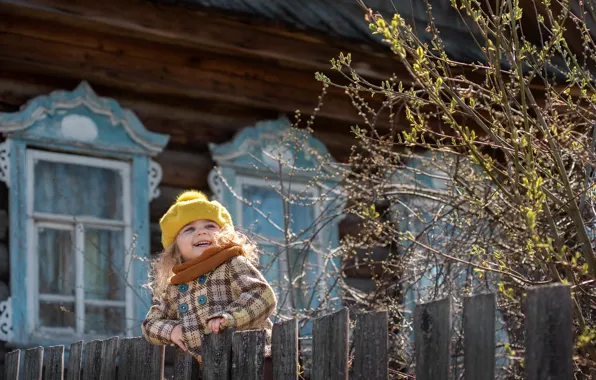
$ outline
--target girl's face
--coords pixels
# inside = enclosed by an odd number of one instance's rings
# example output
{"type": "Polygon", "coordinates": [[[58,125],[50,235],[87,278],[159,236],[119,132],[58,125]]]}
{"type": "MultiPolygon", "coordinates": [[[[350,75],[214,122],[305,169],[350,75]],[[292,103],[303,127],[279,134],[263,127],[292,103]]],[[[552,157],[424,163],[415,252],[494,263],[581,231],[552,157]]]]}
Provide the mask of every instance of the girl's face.
{"type": "Polygon", "coordinates": [[[218,224],[210,220],[197,220],[188,224],[181,229],[176,238],[176,244],[183,261],[188,261],[199,257],[206,250],[214,245],[215,241],[214,237],[216,233],[220,231],[218,224]]]}

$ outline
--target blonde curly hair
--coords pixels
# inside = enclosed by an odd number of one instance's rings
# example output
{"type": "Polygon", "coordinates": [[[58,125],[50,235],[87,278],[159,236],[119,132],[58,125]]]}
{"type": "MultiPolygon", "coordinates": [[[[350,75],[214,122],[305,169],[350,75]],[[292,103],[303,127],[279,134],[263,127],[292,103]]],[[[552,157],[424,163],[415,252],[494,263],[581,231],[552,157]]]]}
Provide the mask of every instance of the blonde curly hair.
{"type": "MultiPolygon", "coordinates": [[[[144,286],[151,290],[153,300],[158,301],[162,301],[166,293],[170,277],[174,275],[172,270],[175,265],[182,263],[182,257],[175,242],[163,250],[156,259],[152,260],[149,276],[149,282],[144,286]]],[[[216,245],[223,246],[229,244],[236,244],[241,246],[243,255],[256,265],[258,263],[257,248],[256,244],[244,234],[236,230],[232,227],[228,225],[224,225],[214,236],[216,245]]]]}

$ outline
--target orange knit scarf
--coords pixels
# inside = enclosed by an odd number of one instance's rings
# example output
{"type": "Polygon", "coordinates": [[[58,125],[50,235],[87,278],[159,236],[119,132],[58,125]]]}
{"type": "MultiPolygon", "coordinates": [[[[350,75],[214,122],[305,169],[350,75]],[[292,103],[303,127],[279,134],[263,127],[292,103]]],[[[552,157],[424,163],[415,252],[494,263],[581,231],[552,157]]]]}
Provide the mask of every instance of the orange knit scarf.
{"type": "Polygon", "coordinates": [[[169,279],[170,284],[177,285],[186,283],[194,280],[200,276],[205,274],[214,269],[228,260],[233,257],[243,255],[243,248],[239,245],[232,243],[224,246],[217,246],[209,248],[203,252],[200,256],[192,260],[174,266],[172,269],[175,275],[169,279]]]}

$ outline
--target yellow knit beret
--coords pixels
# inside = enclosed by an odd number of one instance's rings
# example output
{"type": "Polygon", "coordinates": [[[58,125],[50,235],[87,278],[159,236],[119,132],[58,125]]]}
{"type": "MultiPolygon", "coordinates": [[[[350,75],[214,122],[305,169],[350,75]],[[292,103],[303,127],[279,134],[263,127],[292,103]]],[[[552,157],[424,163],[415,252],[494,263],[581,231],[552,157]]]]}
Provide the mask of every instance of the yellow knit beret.
{"type": "Polygon", "coordinates": [[[162,244],[165,249],[173,244],[179,231],[187,224],[197,220],[205,219],[213,221],[221,227],[225,225],[233,226],[230,214],[218,201],[210,201],[203,193],[193,190],[182,192],[177,198],[176,201],[162,217],[160,220],[160,225],[162,233],[162,244]]]}

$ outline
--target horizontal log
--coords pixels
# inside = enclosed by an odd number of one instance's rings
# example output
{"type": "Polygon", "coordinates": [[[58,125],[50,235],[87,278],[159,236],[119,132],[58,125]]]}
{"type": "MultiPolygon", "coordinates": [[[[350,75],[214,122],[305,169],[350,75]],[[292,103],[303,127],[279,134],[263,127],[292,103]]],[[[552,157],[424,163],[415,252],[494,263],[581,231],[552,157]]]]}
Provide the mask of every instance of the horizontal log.
{"type": "MultiPolygon", "coordinates": [[[[375,80],[385,80],[393,74],[404,83],[413,82],[399,61],[386,47],[373,43],[357,43],[353,41],[333,39],[310,32],[289,31],[282,28],[259,25],[253,22],[248,23],[185,7],[157,5],[147,2],[108,0],[99,3],[92,0],[81,0],[73,3],[60,0],[0,0],[0,12],[13,16],[26,16],[41,20],[50,20],[63,24],[123,37],[133,37],[150,41],[197,48],[209,51],[277,61],[285,67],[317,71],[329,69],[329,60],[342,52],[351,52],[353,56],[352,67],[362,75],[375,80]]],[[[481,74],[465,69],[465,75],[477,84],[484,79],[481,74]]],[[[529,85],[537,90],[544,90],[544,85],[539,80],[529,85]]],[[[580,96],[580,89],[572,88],[571,95],[580,96]]],[[[564,89],[564,85],[557,88],[559,92],[564,89]]],[[[577,33],[576,27],[570,32],[577,33]]]]}
{"type": "Polygon", "coordinates": [[[6,239],[6,235],[8,227],[8,214],[6,210],[2,209],[0,209],[0,240],[6,239]]]}
{"type": "Polygon", "coordinates": [[[10,271],[9,262],[9,251],[6,243],[0,243],[0,281],[4,281],[8,282],[9,278],[9,269],[10,271]]]}
{"type": "Polygon", "coordinates": [[[11,15],[23,15],[57,22],[121,36],[131,36],[148,40],[193,47],[232,54],[279,61],[287,66],[296,68],[301,67],[314,71],[328,69],[330,59],[342,52],[351,52],[361,57],[362,63],[356,65],[361,73],[377,79],[385,79],[396,70],[397,61],[393,59],[388,49],[380,46],[375,47],[335,40],[309,33],[289,32],[281,28],[268,27],[234,21],[215,15],[173,6],[157,6],[148,2],[106,0],[99,3],[89,0],[70,2],[55,0],[0,0],[1,11],[11,15]],[[389,58],[382,61],[381,57],[389,58]]]}
{"type": "MultiPolygon", "coordinates": [[[[203,154],[207,153],[207,142],[221,143],[229,141],[243,127],[253,125],[258,121],[277,118],[279,114],[274,110],[261,110],[249,107],[210,100],[197,100],[180,97],[151,96],[108,86],[104,86],[93,83],[93,87],[99,96],[113,98],[122,106],[130,109],[136,114],[147,129],[153,132],[168,134],[170,138],[167,149],[186,150],[203,154]]],[[[75,88],[80,79],[64,78],[58,76],[0,71],[0,101],[11,105],[14,111],[34,97],[47,94],[57,89],[69,90],[75,88]]],[[[349,123],[322,117],[317,117],[313,126],[314,136],[323,142],[337,161],[346,161],[354,142],[349,123]]],[[[200,174],[206,176],[207,172],[200,174]]]]}
{"type": "MultiPolygon", "coordinates": [[[[118,88],[93,83],[93,88],[99,96],[113,98],[123,107],[132,110],[149,131],[171,135],[168,148],[188,150],[206,150],[207,143],[212,142],[220,143],[230,140],[239,129],[262,120],[278,118],[278,112],[270,110],[263,110],[216,101],[204,100],[199,101],[185,97],[169,97],[124,91],[118,88]]],[[[9,105],[12,112],[16,112],[21,106],[34,97],[47,94],[55,90],[72,90],[79,84],[80,78],[63,78],[59,76],[0,71],[0,102],[9,105]]],[[[349,129],[344,124],[343,129],[349,129]]]]}
{"type": "Polygon", "coordinates": [[[381,275],[387,271],[383,266],[382,263],[386,261],[391,252],[391,248],[387,247],[374,247],[372,251],[360,249],[356,249],[356,255],[345,260],[344,267],[344,272],[347,276],[361,278],[369,278],[373,275],[381,275]],[[367,262],[367,260],[372,260],[374,263],[367,262]]]}
{"type": "Polygon", "coordinates": [[[150,249],[149,253],[154,259],[163,249],[161,242],[161,230],[158,222],[154,222],[156,223],[151,223],[150,228],[150,249]]]}
{"type": "Polygon", "coordinates": [[[10,295],[10,293],[8,283],[0,281],[0,301],[3,301],[7,299],[10,295]]]}
{"type": "MultiPolygon", "coordinates": [[[[0,32],[34,39],[79,47],[91,51],[96,51],[110,54],[118,57],[121,62],[125,63],[130,59],[132,64],[140,60],[148,60],[161,65],[194,70],[211,70],[234,75],[259,78],[265,81],[271,81],[277,84],[279,76],[287,80],[296,79],[292,85],[299,88],[307,88],[319,90],[321,86],[315,81],[313,71],[307,70],[286,69],[273,62],[264,62],[246,57],[240,59],[224,54],[218,54],[194,48],[175,46],[163,43],[149,42],[138,38],[122,37],[76,28],[50,21],[39,21],[29,17],[8,16],[0,14],[0,32]],[[52,29],[52,34],[46,31],[52,29]]],[[[175,75],[176,73],[161,72],[161,74],[175,75]]]]}
{"type": "MultiPolygon", "coordinates": [[[[130,39],[117,40],[91,34],[83,35],[84,31],[71,29],[49,34],[44,31],[56,29],[54,24],[47,24],[40,30],[28,25],[32,22],[16,24],[6,16],[0,15],[0,30],[5,32],[0,42],[0,61],[3,67],[12,71],[39,72],[74,78],[85,78],[91,82],[156,95],[216,100],[247,106],[293,113],[298,109],[307,114],[312,113],[317,103],[317,99],[321,92],[321,85],[315,80],[313,72],[303,72],[244,59],[236,59],[211,54],[204,51],[192,50],[166,45],[146,44],[130,39]],[[78,38],[68,37],[73,34],[78,38]]],[[[318,113],[322,116],[352,122],[362,122],[348,98],[340,89],[330,89],[324,100],[324,105],[318,113]]]]}
{"type": "Polygon", "coordinates": [[[165,186],[190,189],[199,188],[208,188],[207,175],[214,165],[213,161],[207,152],[195,153],[180,151],[168,150],[166,149],[154,159],[161,165],[163,174],[161,184],[165,186]]]}
{"type": "MultiPolygon", "coordinates": [[[[163,185],[159,187],[160,192],[160,196],[153,200],[150,205],[150,222],[158,222],[161,217],[165,213],[175,200],[178,195],[188,188],[180,188],[163,185]]],[[[195,189],[204,192],[207,196],[211,195],[208,188],[197,188],[195,189]]]]}

